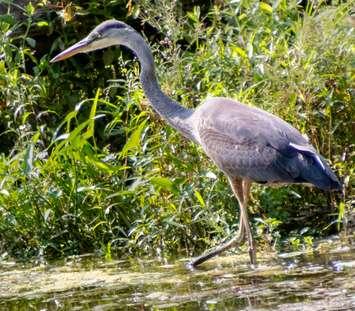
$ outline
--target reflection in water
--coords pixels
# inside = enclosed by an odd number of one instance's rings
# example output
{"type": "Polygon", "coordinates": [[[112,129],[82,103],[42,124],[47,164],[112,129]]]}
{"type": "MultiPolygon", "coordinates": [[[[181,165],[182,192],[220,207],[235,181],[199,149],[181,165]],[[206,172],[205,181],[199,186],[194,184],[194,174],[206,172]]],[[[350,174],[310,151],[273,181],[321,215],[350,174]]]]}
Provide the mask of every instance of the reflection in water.
{"type": "Polygon", "coordinates": [[[106,262],[91,256],[74,257],[52,265],[28,267],[9,262],[0,262],[0,310],[102,310],[123,309],[142,310],[153,309],[177,310],[242,310],[346,310],[355,309],[355,247],[350,245],[343,247],[332,241],[326,252],[321,250],[308,253],[285,253],[273,258],[261,258],[259,266],[255,269],[248,267],[246,256],[230,256],[215,258],[196,271],[189,271],[185,268],[183,260],[171,265],[162,265],[154,261],[114,261],[106,262]]]}

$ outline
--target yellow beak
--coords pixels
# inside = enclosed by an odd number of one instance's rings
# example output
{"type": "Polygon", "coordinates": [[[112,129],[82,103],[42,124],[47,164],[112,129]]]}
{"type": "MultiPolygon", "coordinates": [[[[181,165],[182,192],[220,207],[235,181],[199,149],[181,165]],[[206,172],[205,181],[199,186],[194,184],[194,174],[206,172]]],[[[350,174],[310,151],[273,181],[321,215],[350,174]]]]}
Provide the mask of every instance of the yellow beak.
{"type": "Polygon", "coordinates": [[[54,57],[49,61],[52,63],[56,62],[61,61],[79,53],[85,52],[86,51],[85,47],[86,48],[90,42],[86,39],[86,38],[82,40],[73,45],[54,57]]]}

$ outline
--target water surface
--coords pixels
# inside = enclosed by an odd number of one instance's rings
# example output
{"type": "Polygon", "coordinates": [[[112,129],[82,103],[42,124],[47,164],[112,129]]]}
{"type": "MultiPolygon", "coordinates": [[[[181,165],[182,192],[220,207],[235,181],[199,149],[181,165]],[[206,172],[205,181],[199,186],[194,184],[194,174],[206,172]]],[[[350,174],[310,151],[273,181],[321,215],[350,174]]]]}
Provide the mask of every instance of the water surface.
{"type": "Polygon", "coordinates": [[[74,257],[51,264],[32,265],[18,264],[8,261],[0,262],[0,310],[177,310],[342,310],[355,310],[355,244],[341,242],[337,237],[320,244],[315,249],[301,252],[259,255],[259,266],[253,269],[247,264],[248,258],[244,255],[222,256],[208,262],[195,271],[190,271],[185,268],[186,260],[179,260],[169,264],[148,260],[116,260],[108,261],[92,256],[74,257]]]}

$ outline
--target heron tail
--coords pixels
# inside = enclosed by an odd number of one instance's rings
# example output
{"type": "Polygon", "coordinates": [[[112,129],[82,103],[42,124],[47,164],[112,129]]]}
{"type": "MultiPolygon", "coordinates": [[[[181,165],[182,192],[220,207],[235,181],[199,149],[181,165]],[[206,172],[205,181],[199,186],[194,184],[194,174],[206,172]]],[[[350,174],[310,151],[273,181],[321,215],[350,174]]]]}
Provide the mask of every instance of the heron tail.
{"type": "Polygon", "coordinates": [[[342,191],[342,185],[338,179],[328,165],[323,161],[324,168],[320,167],[318,163],[314,162],[311,166],[302,173],[302,177],[309,182],[313,184],[317,187],[323,190],[334,191],[342,191]]]}
{"type": "Polygon", "coordinates": [[[301,172],[301,177],[308,182],[323,190],[334,191],[340,191],[343,187],[335,174],[322,156],[316,153],[316,152],[312,147],[296,145],[297,144],[289,144],[301,154],[303,155],[304,161],[303,160],[304,166],[301,172]]]}

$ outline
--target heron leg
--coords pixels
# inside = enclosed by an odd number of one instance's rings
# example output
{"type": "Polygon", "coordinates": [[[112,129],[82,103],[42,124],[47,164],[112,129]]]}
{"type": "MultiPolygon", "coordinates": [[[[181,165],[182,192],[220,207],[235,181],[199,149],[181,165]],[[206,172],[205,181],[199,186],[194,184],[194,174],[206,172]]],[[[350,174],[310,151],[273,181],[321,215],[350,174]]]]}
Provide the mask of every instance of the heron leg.
{"type": "Polygon", "coordinates": [[[247,206],[249,200],[250,192],[250,188],[251,184],[249,180],[242,180],[238,178],[230,179],[231,187],[239,203],[240,209],[240,217],[243,223],[243,227],[245,231],[246,237],[248,241],[249,249],[250,262],[252,265],[256,265],[256,250],[252,234],[248,217],[248,213],[247,206]]]}
{"type": "Polygon", "coordinates": [[[235,247],[241,244],[245,239],[245,233],[244,222],[241,216],[240,218],[239,227],[237,235],[230,240],[220,245],[213,249],[208,251],[200,256],[191,260],[187,265],[188,267],[192,268],[196,267],[207,260],[216,256],[232,247],[235,247]]]}
{"type": "Polygon", "coordinates": [[[256,260],[256,248],[252,233],[250,226],[250,223],[248,217],[248,211],[247,207],[250,195],[250,192],[251,182],[247,180],[243,180],[243,188],[242,186],[243,194],[243,203],[241,206],[241,215],[244,220],[244,226],[248,242],[249,247],[249,251],[250,261],[252,265],[256,265],[257,261],[256,260]]]}
{"type": "MultiPolygon", "coordinates": [[[[236,247],[242,243],[245,239],[245,233],[250,232],[250,236],[252,237],[250,227],[249,228],[248,216],[243,216],[244,210],[242,207],[244,204],[243,181],[240,179],[229,179],[232,189],[238,201],[240,208],[240,212],[239,227],[236,237],[235,235],[232,239],[225,243],[220,245],[214,249],[210,250],[198,257],[193,259],[188,263],[187,267],[193,268],[197,266],[211,258],[216,256],[232,247],[236,247]],[[249,229],[246,228],[247,225],[249,229]]],[[[248,196],[244,197],[248,199],[248,196]]],[[[250,189],[250,183],[249,186],[250,189]]]]}

